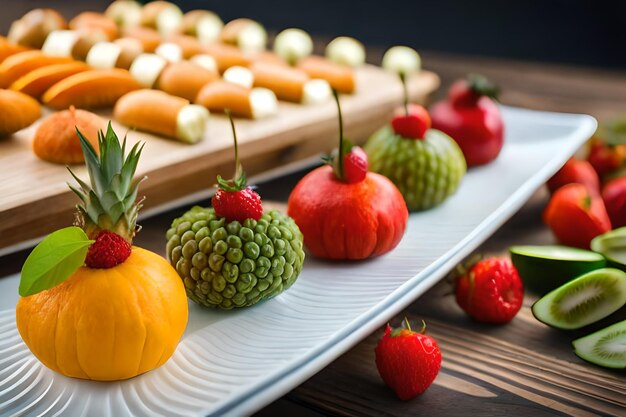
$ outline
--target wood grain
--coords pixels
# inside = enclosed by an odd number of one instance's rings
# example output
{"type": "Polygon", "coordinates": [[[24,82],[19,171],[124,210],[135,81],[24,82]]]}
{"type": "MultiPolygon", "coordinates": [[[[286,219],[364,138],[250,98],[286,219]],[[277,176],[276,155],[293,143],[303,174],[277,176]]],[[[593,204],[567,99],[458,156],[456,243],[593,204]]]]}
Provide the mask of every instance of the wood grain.
{"type": "MultiPolygon", "coordinates": [[[[66,185],[70,178],[65,167],[38,160],[31,151],[31,139],[38,123],[0,142],[0,249],[34,238],[71,223],[76,199],[66,185]]],[[[228,175],[233,171],[234,159],[230,126],[224,115],[212,115],[203,141],[194,145],[188,145],[141,132],[128,131],[128,142],[147,141],[138,169],[138,175],[147,175],[150,179],[144,183],[141,191],[146,197],[145,205],[147,209],[213,186],[217,174],[228,175]]],[[[337,144],[337,120],[335,103],[329,102],[321,105],[305,106],[280,102],[277,117],[254,121],[237,119],[237,131],[242,162],[248,174],[252,175],[332,150],[337,144]]],[[[366,66],[357,71],[357,93],[341,97],[346,136],[359,143],[388,120],[394,108],[400,104],[402,95],[401,87],[393,75],[373,66],[366,66]]],[[[440,85],[436,74],[425,71],[411,79],[409,90],[413,101],[422,102],[440,85]]],[[[128,129],[115,123],[115,131],[123,134],[128,129]]],[[[84,167],[76,167],[75,172],[85,178],[84,167]]],[[[109,119],[111,113],[100,113],[109,119]]]]}

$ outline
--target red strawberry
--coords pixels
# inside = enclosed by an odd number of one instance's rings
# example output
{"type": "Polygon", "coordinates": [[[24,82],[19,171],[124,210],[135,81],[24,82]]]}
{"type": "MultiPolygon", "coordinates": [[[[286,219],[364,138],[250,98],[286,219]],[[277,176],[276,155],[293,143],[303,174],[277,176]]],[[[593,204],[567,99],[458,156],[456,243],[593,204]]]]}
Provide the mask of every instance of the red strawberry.
{"type": "Polygon", "coordinates": [[[547,185],[551,193],[553,193],[558,189],[563,186],[570,183],[578,183],[586,185],[589,190],[597,196],[600,192],[600,181],[596,172],[592,166],[588,161],[576,160],[572,158],[566,162],[563,166],[553,177],[548,180],[547,185]]]}
{"type": "Polygon", "coordinates": [[[469,271],[458,278],[456,284],[456,300],[460,307],[471,317],[475,320],[482,322],[498,324],[506,323],[512,320],[521,308],[524,292],[522,282],[516,269],[510,260],[502,258],[489,258],[478,261],[470,267],[469,271]]]}
{"type": "Polygon", "coordinates": [[[431,126],[431,119],[429,113],[423,106],[413,104],[409,104],[407,109],[403,108],[398,108],[395,113],[394,117],[391,122],[392,127],[395,133],[406,138],[417,139],[422,139],[427,131],[431,126]]]}
{"type": "Polygon", "coordinates": [[[380,375],[384,382],[395,391],[396,395],[402,400],[408,400],[424,392],[432,383],[438,374],[441,367],[441,353],[435,340],[431,337],[424,334],[425,324],[419,333],[411,330],[408,320],[405,319],[404,328],[392,329],[388,323],[384,334],[375,349],[376,365],[380,375]]]}
{"type": "Polygon", "coordinates": [[[97,236],[94,243],[89,246],[85,261],[86,265],[91,268],[105,269],[114,267],[123,262],[131,255],[131,245],[121,236],[108,230],[102,230],[97,236]]]}
{"type": "Polygon", "coordinates": [[[363,149],[357,146],[353,146],[350,151],[350,152],[344,155],[344,181],[348,183],[356,183],[365,179],[368,169],[368,161],[367,156],[363,149]]]}
{"type": "Polygon", "coordinates": [[[585,185],[573,183],[564,186],[557,190],[552,196],[543,214],[544,221],[551,229],[559,241],[565,245],[588,249],[592,238],[611,230],[611,223],[604,204],[601,198],[592,194],[585,185]]]}
{"type": "Polygon", "coordinates": [[[262,203],[259,194],[250,188],[245,186],[245,176],[244,179],[244,188],[239,188],[231,185],[218,177],[218,182],[220,185],[212,199],[212,205],[217,216],[226,218],[228,222],[236,220],[242,222],[249,218],[251,218],[258,221],[263,213],[262,203]]]}
{"type": "Polygon", "coordinates": [[[617,170],[622,163],[623,158],[620,154],[619,147],[611,146],[604,143],[604,141],[598,138],[594,138],[591,143],[591,147],[587,159],[595,170],[600,178],[601,178],[617,170]]]}
{"type": "Polygon", "coordinates": [[[626,226],[626,176],[609,181],[604,187],[602,193],[602,197],[613,228],[623,227],[626,226]]]}

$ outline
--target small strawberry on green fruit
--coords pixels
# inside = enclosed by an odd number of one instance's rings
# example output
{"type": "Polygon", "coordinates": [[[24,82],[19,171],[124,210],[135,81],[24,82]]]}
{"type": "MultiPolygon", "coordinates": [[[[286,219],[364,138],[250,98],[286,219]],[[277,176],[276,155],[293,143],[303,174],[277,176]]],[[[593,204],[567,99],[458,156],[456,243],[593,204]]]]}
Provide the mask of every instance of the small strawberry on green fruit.
{"type": "Polygon", "coordinates": [[[604,204],[600,196],[595,195],[583,184],[572,183],[562,187],[553,194],[543,214],[543,220],[550,228],[561,244],[588,250],[591,240],[595,237],[611,230],[611,223],[604,204]]]}
{"type": "Polygon", "coordinates": [[[378,343],[375,349],[376,365],[381,377],[386,384],[395,391],[396,395],[402,400],[408,400],[422,394],[433,382],[437,376],[441,367],[442,356],[436,341],[432,337],[424,334],[427,325],[423,322],[422,329],[418,332],[412,330],[406,318],[401,328],[393,329],[387,324],[384,335],[378,343]]]}
{"type": "Polygon", "coordinates": [[[524,294],[523,284],[517,271],[509,259],[493,257],[481,260],[470,266],[468,270],[458,277],[456,283],[456,300],[459,306],[471,317],[477,321],[496,324],[502,324],[511,321],[521,308],[524,294]]]}
{"type": "Polygon", "coordinates": [[[392,127],[395,133],[406,138],[419,139],[423,139],[427,130],[431,128],[431,119],[427,110],[422,106],[414,104],[407,104],[406,107],[396,109],[394,117],[391,122],[392,127]]]}

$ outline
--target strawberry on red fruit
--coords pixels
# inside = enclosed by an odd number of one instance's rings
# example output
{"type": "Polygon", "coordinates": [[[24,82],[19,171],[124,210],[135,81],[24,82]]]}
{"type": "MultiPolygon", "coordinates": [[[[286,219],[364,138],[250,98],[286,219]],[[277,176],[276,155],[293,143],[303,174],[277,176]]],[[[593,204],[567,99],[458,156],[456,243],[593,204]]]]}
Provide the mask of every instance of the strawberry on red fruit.
{"type": "Polygon", "coordinates": [[[348,183],[356,183],[365,179],[368,169],[368,163],[367,156],[363,149],[357,146],[353,146],[348,153],[344,154],[344,180],[348,183]]]}
{"type": "Polygon", "coordinates": [[[544,221],[550,228],[559,241],[565,245],[588,249],[592,238],[611,230],[611,223],[604,204],[601,197],[590,192],[584,184],[572,183],[560,188],[553,194],[543,214],[544,221]]]}
{"type": "Polygon", "coordinates": [[[622,159],[618,151],[617,147],[608,145],[602,140],[598,138],[592,138],[591,145],[587,159],[601,179],[615,171],[622,165],[622,159]]]}
{"type": "Polygon", "coordinates": [[[596,195],[600,194],[600,180],[592,165],[587,161],[570,158],[554,176],[547,181],[547,185],[551,193],[553,193],[558,189],[563,186],[570,183],[579,183],[585,185],[590,191],[596,195]]]}
{"type": "Polygon", "coordinates": [[[423,139],[426,132],[432,125],[431,118],[427,110],[422,106],[414,104],[408,104],[407,107],[402,107],[397,109],[391,122],[392,127],[395,133],[406,138],[419,139],[423,139]]]}
{"type": "Polygon", "coordinates": [[[91,268],[104,269],[112,268],[124,262],[131,254],[131,245],[121,236],[109,230],[102,230],[97,236],[94,243],[89,246],[85,261],[86,266],[91,268]]]}
{"type": "Polygon", "coordinates": [[[499,109],[495,101],[498,91],[497,87],[488,81],[485,77],[477,75],[470,75],[467,80],[460,80],[454,83],[448,93],[448,98],[437,103],[431,108],[432,127],[440,130],[452,137],[458,144],[464,154],[468,167],[485,164],[495,159],[499,154],[503,145],[504,137],[504,123],[499,109]]]}
{"type": "Polygon", "coordinates": [[[387,324],[384,334],[375,349],[376,365],[380,375],[384,382],[395,391],[396,395],[402,400],[408,400],[424,392],[434,381],[441,367],[441,353],[435,340],[424,333],[426,327],[425,323],[419,332],[412,331],[407,319],[405,319],[403,328],[393,329],[387,324]]]}
{"type": "Polygon", "coordinates": [[[602,193],[602,197],[613,228],[623,227],[626,226],[626,177],[621,177],[607,182],[604,187],[602,193]]]}
{"type": "Polygon", "coordinates": [[[516,269],[509,259],[493,257],[481,260],[470,266],[469,270],[458,277],[456,283],[456,300],[459,306],[474,320],[487,323],[502,324],[511,321],[519,311],[522,305],[524,292],[522,282],[516,269]]]}

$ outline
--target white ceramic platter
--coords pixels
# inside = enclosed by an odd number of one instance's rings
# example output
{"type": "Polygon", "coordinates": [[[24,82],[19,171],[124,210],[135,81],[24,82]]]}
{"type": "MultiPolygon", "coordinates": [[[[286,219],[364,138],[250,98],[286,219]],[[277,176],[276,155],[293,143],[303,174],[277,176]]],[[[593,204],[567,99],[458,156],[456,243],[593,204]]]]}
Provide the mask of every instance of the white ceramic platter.
{"type": "Polygon", "coordinates": [[[304,381],[387,321],[432,286],[506,221],[566,160],[594,131],[597,122],[589,116],[538,112],[504,107],[506,144],[499,158],[490,165],[470,170],[457,193],[436,209],[411,215],[405,235],[400,245],[388,255],[370,261],[354,263],[325,263],[309,257],[300,277],[290,290],[271,300],[241,311],[221,312],[190,305],[190,319],[185,335],[173,357],[161,368],[127,381],[108,383],[91,382],[63,377],[42,366],[22,342],[15,326],[14,306],[17,300],[18,275],[0,280],[0,415],[144,416],[243,415],[254,412],[304,381]]]}

